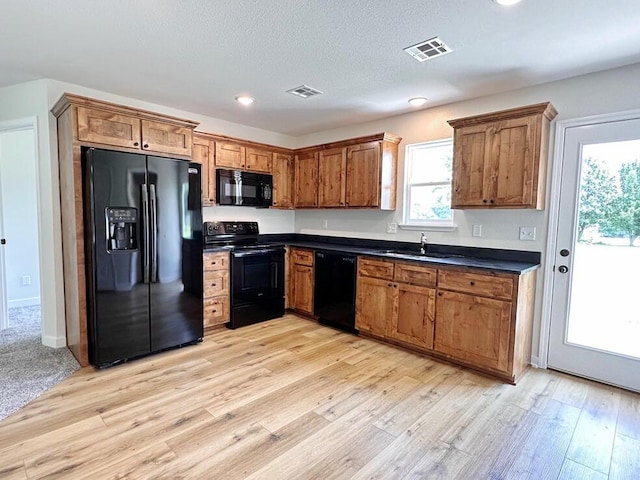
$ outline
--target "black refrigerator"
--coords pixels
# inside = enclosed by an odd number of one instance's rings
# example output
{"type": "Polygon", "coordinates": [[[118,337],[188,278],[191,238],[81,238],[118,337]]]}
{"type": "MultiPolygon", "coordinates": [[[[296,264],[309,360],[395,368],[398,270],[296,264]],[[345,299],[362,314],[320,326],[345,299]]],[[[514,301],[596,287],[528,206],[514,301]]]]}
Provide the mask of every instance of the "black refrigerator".
{"type": "Polygon", "coordinates": [[[83,182],[88,331],[90,363],[99,368],[113,365],[133,358],[199,341],[203,336],[202,287],[202,230],[200,164],[174,159],[102,150],[90,148],[83,151],[83,182]]]}

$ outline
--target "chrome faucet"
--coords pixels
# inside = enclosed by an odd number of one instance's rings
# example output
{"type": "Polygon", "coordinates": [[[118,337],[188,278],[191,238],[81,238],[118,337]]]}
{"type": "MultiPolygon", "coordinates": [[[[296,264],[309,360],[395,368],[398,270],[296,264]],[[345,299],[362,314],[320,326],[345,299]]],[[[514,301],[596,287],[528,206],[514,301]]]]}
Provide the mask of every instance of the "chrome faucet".
{"type": "Polygon", "coordinates": [[[428,243],[425,231],[421,233],[420,242],[420,253],[424,255],[425,254],[427,253],[427,247],[428,243]]]}

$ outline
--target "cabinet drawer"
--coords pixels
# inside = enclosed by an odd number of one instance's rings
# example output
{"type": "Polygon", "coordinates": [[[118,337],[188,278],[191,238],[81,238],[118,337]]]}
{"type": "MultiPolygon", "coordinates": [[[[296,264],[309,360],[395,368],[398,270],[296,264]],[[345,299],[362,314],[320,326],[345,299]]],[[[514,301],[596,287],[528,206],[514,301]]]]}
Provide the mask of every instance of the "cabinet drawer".
{"type": "Polygon", "coordinates": [[[204,316],[204,328],[229,322],[229,300],[228,296],[219,296],[221,297],[210,298],[206,298],[203,300],[204,316]]]}
{"type": "Polygon", "coordinates": [[[400,263],[396,263],[395,272],[395,281],[433,287],[435,287],[437,271],[435,268],[427,267],[418,264],[400,263]]]}
{"type": "Polygon", "coordinates": [[[358,275],[391,280],[393,279],[394,271],[394,263],[387,261],[368,258],[362,258],[360,257],[358,261],[358,275]]]}
{"type": "Polygon", "coordinates": [[[217,252],[215,253],[205,253],[203,256],[203,271],[223,270],[227,270],[229,266],[229,252],[217,252]]]}
{"type": "Polygon", "coordinates": [[[452,290],[470,293],[476,295],[501,299],[506,300],[512,300],[513,290],[513,279],[488,275],[453,271],[443,270],[438,270],[438,287],[444,289],[452,290]]]}
{"type": "Polygon", "coordinates": [[[314,255],[313,251],[307,250],[303,250],[293,249],[292,252],[292,260],[294,264],[298,264],[302,265],[313,266],[314,264],[314,255]]]}
{"type": "Polygon", "coordinates": [[[204,274],[203,297],[208,298],[228,294],[229,290],[229,273],[225,270],[216,270],[214,271],[205,271],[204,274]]]}

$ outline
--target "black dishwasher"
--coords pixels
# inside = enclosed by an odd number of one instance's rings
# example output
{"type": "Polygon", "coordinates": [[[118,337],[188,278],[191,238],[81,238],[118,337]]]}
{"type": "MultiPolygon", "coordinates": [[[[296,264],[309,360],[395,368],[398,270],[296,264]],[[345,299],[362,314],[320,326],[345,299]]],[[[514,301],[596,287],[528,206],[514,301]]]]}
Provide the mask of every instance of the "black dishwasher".
{"type": "Polygon", "coordinates": [[[356,255],[347,254],[329,251],[315,251],[315,260],[314,303],[314,312],[320,323],[335,327],[349,332],[356,333],[355,324],[356,261],[356,255]]]}

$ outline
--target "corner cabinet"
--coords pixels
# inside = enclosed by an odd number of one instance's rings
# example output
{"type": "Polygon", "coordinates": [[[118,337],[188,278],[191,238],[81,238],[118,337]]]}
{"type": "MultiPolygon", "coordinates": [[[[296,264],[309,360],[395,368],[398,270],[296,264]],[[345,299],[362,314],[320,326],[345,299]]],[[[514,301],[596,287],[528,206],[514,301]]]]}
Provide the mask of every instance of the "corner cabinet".
{"type": "Polygon", "coordinates": [[[452,196],[452,209],[478,208],[520,208],[543,209],[544,204],[550,123],[558,113],[549,102],[497,112],[453,120],[448,122],[454,129],[454,146],[452,196]]]}

